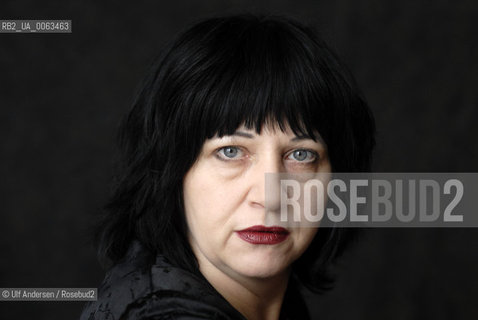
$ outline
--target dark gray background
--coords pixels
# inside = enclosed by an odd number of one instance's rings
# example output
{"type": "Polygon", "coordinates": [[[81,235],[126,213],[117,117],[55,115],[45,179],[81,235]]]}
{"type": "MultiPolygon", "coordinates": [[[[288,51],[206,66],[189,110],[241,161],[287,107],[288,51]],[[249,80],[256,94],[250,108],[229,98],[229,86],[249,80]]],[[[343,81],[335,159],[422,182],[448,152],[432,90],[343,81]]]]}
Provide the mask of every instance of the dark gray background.
{"type": "MultiPolygon", "coordinates": [[[[0,287],[97,287],[103,276],[87,237],[91,224],[107,197],[112,169],[115,131],[121,116],[127,111],[138,83],[153,58],[171,37],[198,19],[221,13],[256,11],[290,15],[317,27],[350,67],[367,97],[378,123],[378,146],[376,151],[375,170],[390,172],[477,172],[478,157],[477,100],[478,68],[477,55],[478,1],[380,1],[376,0],[286,1],[140,1],[126,5],[117,2],[73,1],[44,2],[19,0],[0,2],[0,19],[73,19],[73,34],[0,34],[0,222],[0,287]]],[[[309,296],[315,319],[476,319],[478,312],[478,229],[447,229],[365,230],[361,240],[346,254],[337,267],[338,281],[334,290],[322,296],[309,296]]],[[[82,307],[81,302],[2,302],[0,306],[0,319],[77,319],[82,307]]]]}

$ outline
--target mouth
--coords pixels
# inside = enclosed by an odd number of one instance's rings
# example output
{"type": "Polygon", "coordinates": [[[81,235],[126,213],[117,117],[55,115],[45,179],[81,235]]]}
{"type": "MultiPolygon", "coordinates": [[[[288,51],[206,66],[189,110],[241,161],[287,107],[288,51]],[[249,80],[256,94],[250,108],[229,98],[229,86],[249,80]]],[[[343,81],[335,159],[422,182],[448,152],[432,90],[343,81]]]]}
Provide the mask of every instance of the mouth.
{"type": "Polygon", "coordinates": [[[256,225],[242,230],[236,231],[236,232],[241,239],[249,243],[254,244],[258,244],[271,245],[280,243],[287,239],[289,235],[289,231],[284,228],[276,226],[268,227],[260,225],[256,225]]]}

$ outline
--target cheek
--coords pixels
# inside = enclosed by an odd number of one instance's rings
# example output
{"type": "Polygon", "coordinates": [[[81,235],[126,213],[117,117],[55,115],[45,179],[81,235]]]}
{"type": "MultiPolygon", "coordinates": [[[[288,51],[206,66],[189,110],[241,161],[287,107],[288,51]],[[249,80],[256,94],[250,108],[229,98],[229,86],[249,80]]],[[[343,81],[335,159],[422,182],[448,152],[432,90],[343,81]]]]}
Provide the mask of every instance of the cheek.
{"type": "Polygon", "coordinates": [[[212,219],[222,212],[227,204],[226,200],[228,197],[225,188],[221,188],[209,182],[211,181],[200,180],[196,183],[192,182],[190,186],[185,189],[184,194],[184,201],[186,216],[191,218],[194,216],[198,218],[202,216],[208,217],[208,219],[212,219]]]}
{"type": "Polygon", "coordinates": [[[240,186],[237,178],[238,172],[234,169],[230,170],[225,170],[207,164],[202,164],[188,174],[184,180],[184,185],[183,190],[186,213],[193,213],[196,215],[207,215],[209,219],[221,216],[232,210],[238,203],[243,195],[244,191],[240,186]]]}
{"type": "Polygon", "coordinates": [[[211,234],[221,229],[221,225],[224,224],[227,219],[228,214],[231,210],[232,203],[231,194],[233,194],[222,181],[218,181],[210,171],[204,170],[190,172],[192,173],[187,175],[184,181],[184,187],[183,191],[185,212],[187,223],[191,231],[199,236],[201,234],[211,234]]]}

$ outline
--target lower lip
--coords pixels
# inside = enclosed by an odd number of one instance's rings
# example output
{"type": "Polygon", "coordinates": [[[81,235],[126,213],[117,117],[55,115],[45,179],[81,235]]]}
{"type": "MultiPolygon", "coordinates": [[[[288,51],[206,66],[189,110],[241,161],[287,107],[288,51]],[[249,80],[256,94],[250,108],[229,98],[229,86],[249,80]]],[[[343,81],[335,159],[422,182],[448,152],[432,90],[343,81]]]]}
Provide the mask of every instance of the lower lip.
{"type": "Polygon", "coordinates": [[[250,231],[237,231],[238,236],[243,240],[249,243],[254,244],[258,244],[271,245],[280,243],[284,241],[290,235],[286,232],[272,232],[250,231]]]}

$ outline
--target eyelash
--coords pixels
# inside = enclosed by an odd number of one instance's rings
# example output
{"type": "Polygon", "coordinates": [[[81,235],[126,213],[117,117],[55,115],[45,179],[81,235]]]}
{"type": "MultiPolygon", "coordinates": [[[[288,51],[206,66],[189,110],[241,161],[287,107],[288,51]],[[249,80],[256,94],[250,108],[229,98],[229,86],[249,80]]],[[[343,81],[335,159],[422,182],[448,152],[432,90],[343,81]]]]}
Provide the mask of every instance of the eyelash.
{"type": "Polygon", "coordinates": [[[286,159],[289,159],[295,152],[300,151],[304,151],[307,153],[307,157],[311,156],[314,158],[311,160],[303,160],[305,161],[295,160],[295,159],[292,161],[297,161],[298,164],[300,164],[304,165],[314,163],[317,161],[318,161],[319,157],[318,153],[312,150],[306,149],[296,149],[292,151],[287,155],[286,159]]]}
{"type": "Polygon", "coordinates": [[[224,154],[225,149],[229,148],[233,148],[239,150],[241,153],[242,149],[242,148],[235,146],[227,146],[219,148],[215,151],[216,156],[219,160],[226,161],[239,161],[236,159],[227,157],[224,154]],[[221,154],[222,152],[222,156],[221,154]]]}
{"type": "MultiPolygon", "coordinates": [[[[286,160],[296,152],[299,151],[304,151],[308,153],[308,156],[311,155],[315,158],[313,160],[305,161],[295,160],[291,159],[292,161],[296,161],[298,163],[296,164],[305,165],[315,163],[319,160],[319,154],[315,151],[309,149],[299,148],[300,149],[295,149],[288,153],[285,158],[286,160]]],[[[242,159],[230,158],[224,155],[224,153],[225,149],[229,148],[233,148],[239,151],[239,152],[243,152],[241,147],[235,146],[227,146],[216,149],[215,154],[216,156],[219,160],[228,162],[229,161],[238,161],[242,159]]]]}

